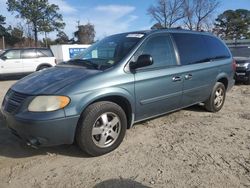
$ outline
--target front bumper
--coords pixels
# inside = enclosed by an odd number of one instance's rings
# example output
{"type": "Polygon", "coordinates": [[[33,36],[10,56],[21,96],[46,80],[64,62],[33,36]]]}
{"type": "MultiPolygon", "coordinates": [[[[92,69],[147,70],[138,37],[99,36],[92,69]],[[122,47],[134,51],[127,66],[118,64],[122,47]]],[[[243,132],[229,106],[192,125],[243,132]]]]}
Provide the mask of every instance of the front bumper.
{"type": "Polygon", "coordinates": [[[19,117],[15,115],[10,114],[2,109],[1,111],[3,116],[4,121],[6,125],[11,131],[15,135],[31,145],[40,146],[52,146],[66,144],[72,144],[74,141],[75,132],[79,116],[59,118],[57,119],[40,120],[28,119],[24,119],[19,117]]]}
{"type": "Polygon", "coordinates": [[[242,67],[237,67],[236,69],[235,76],[235,80],[238,81],[247,81],[249,78],[250,74],[250,70],[246,68],[242,67]]]}

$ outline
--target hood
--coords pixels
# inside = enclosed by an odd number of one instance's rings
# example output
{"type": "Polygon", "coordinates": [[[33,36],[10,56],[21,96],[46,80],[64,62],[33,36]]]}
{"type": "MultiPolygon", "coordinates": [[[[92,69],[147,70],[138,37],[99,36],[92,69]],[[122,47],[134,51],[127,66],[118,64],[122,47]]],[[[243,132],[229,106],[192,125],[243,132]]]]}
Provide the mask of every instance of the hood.
{"type": "Polygon", "coordinates": [[[32,74],[26,77],[25,77],[12,86],[12,89],[18,92],[32,95],[45,94],[54,94],[61,89],[80,80],[85,79],[91,76],[100,72],[99,70],[88,69],[76,66],[74,67],[69,67],[58,66],[41,71],[32,74]]]}

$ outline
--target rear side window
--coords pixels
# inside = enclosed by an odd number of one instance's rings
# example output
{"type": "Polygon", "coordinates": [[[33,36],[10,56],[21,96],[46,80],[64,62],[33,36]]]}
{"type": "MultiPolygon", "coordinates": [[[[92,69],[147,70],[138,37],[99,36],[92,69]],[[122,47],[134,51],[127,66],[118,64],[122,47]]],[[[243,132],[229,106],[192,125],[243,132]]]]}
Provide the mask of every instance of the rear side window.
{"type": "Polygon", "coordinates": [[[26,49],[28,50],[23,50],[21,54],[21,57],[24,59],[37,58],[37,54],[35,49],[26,49]]]}
{"type": "Polygon", "coordinates": [[[210,36],[205,35],[203,36],[206,42],[207,47],[209,52],[210,52],[210,56],[212,59],[229,58],[231,56],[229,51],[221,41],[217,38],[210,36]]]}
{"type": "Polygon", "coordinates": [[[37,49],[37,53],[38,57],[53,57],[53,56],[52,52],[48,49],[37,49]]]}
{"type": "Polygon", "coordinates": [[[216,38],[211,36],[195,34],[183,33],[172,33],[173,37],[176,43],[178,49],[181,62],[182,65],[186,65],[191,64],[209,62],[207,61],[224,58],[228,58],[230,57],[230,53],[229,52],[225,46],[220,40],[216,38]]]}
{"type": "Polygon", "coordinates": [[[176,43],[178,49],[181,62],[182,65],[185,65],[199,63],[208,61],[208,52],[204,44],[204,40],[201,35],[196,34],[178,33],[173,33],[172,35],[176,43]]]}
{"type": "Polygon", "coordinates": [[[156,35],[158,36],[154,36],[148,39],[144,45],[139,49],[139,53],[141,53],[136,56],[138,56],[142,54],[147,54],[152,56],[154,63],[154,64],[146,68],[154,68],[170,66],[176,65],[176,62],[175,55],[171,39],[169,35],[156,35]]]}

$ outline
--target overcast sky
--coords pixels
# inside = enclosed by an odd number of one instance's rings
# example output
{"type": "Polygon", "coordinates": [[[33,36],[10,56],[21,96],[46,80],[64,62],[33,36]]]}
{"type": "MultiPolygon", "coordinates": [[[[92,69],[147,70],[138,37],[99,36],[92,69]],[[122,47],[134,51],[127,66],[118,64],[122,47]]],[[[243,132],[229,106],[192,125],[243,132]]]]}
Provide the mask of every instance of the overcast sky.
{"type": "MultiPolygon", "coordinates": [[[[105,36],[116,33],[137,30],[149,29],[153,24],[151,18],[146,14],[148,7],[153,3],[157,1],[155,0],[104,0],[49,0],[50,3],[53,3],[58,5],[60,9],[60,13],[63,15],[64,22],[66,23],[65,32],[69,37],[72,37],[77,25],[78,20],[81,24],[85,24],[88,22],[95,24],[96,38],[99,39],[105,36]]],[[[230,9],[235,9],[242,8],[250,10],[250,0],[222,0],[222,2],[218,10],[217,9],[217,14],[221,13],[225,10],[230,9]]],[[[10,25],[15,26],[20,20],[15,19],[14,15],[13,15],[7,11],[6,0],[0,0],[0,14],[7,18],[7,24],[10,25]]],[[[51,38],[55,36],[55,34],[50,34],[51,38]]]]}

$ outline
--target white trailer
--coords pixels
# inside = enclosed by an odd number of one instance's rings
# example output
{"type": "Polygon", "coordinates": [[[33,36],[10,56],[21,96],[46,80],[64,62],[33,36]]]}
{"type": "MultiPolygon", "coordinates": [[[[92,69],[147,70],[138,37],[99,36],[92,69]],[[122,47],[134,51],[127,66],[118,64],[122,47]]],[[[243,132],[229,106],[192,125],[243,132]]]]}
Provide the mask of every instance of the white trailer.
{"type": "Polygon", "coordinates": [[[74,44],[70,45],[66,44],[68,45],[51,45],[50,47],[58,63],[62,62],[63,61],[67,61],[71,59],[75,56],[83,51],[89,47],[91,45],[85,44],[80,44],[82,45],[74,44]]]}

